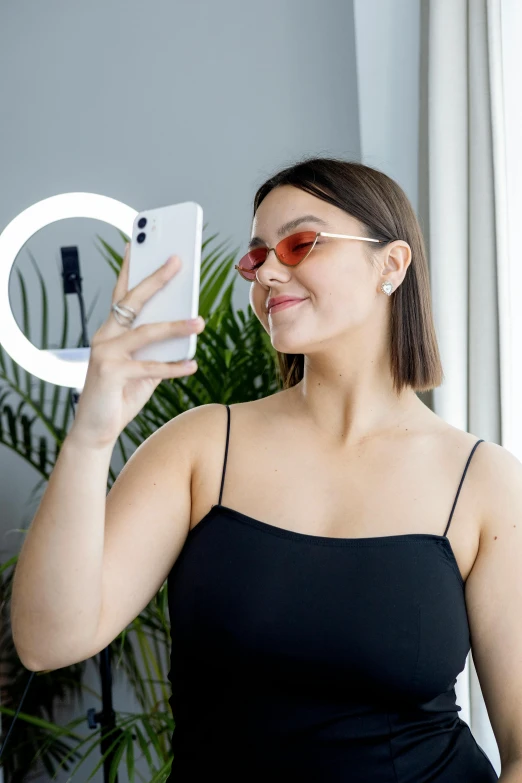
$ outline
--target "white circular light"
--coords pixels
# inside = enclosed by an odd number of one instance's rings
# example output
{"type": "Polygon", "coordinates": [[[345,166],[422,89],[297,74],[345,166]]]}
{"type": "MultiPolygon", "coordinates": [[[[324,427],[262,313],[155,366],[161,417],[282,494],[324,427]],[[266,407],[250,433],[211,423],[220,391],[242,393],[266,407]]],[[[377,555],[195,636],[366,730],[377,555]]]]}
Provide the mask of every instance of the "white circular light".
{"type": "Polygon", "coordinates": [[[80,348],[49,350],[38,349],[25,336],[18,326],[13,315],[9,299],[9,277],[19,251],[36,232],[54,222],[67,218],[92,218],[112,225],[130,237],[137,211],[117,200],[98,194],[75,192],[53,196],[36,203],[22,212],[9,223],[0,235],[0,343],[14,361],[30,373],[48,382],[62,386],[83,390],[91,348],[80,348]]]}

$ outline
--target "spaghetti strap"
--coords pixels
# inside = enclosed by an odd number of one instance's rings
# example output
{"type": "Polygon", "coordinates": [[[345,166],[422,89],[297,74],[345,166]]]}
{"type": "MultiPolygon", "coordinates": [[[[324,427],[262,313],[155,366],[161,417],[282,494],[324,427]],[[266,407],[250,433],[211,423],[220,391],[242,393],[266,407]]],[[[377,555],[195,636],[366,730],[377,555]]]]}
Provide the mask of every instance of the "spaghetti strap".
{"type": "Polygon", "coordinates": [[[226,443],[224,461],[222,475],[221,485],[219,498],[218,505],[221,505],[222,495],[223,491],[226,468],[228,452],[229,441],[230,429],[230,410],[229,405],[226,405],[227,411],[227,428],[226,443]]]}
{"type": "Polygon", "coordinates": [[[443,534],[445,537],[449,528],[456,505],[464,479],[473,455],[479,443],[484,442],[484,439],[479,439],[475,444],[468,458],[456,495],[447,525],[446,529],[443,534]]]}

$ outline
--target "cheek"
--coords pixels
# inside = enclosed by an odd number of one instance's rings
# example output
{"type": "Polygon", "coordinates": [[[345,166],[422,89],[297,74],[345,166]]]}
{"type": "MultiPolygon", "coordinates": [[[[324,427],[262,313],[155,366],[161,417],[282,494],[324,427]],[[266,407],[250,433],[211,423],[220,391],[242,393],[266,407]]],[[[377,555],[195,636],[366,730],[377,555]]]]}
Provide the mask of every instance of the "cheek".
{"type": "Polygon", "coordinates": [[[364,307],[364,298],[371,285],[363,268],[354,268],[345,263],[333,263],[324,265],[320,279],[316,280],[315,287],[318,309],[330,308],[338,312],[346,311],[354,313],[364,307]]]}
{"type": "Polygon", "coordinates": [[[326,338],[363,322],[368,316],[371,304],[367,297],[364,280],[356,276],[347,274],[341,270],[338,276],[328,274],[326,278],[316,285],[314,293],[315,300],[313,308],[309,311],[314,321],[314,328],[320,331],[322,337],[326,338]]]}

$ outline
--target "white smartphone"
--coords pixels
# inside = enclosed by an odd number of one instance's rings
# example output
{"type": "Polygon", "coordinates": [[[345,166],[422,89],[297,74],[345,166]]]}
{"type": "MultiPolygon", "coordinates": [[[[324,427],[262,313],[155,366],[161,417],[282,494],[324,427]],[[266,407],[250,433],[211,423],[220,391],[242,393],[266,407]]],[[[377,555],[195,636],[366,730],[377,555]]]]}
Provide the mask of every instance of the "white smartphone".
{"type": "MultiPolygon", "coordinates": [[[[181,266],[171,279],[145,303],[135,319],[132,328],[148,323],[188,319],[198,317],[203,216],[203,210],[199,204],[190,201],[139,212],[134,221],[130,247],[128,288],[131,289],[165,263],[169,256],[176,255],[181,259],[181,266]]],[[[149,343],[136,350],[132,355],[134,359],[158,361],[179,361],[193,358],[196,351],[197,334],[191,334],[149,343]]]]}

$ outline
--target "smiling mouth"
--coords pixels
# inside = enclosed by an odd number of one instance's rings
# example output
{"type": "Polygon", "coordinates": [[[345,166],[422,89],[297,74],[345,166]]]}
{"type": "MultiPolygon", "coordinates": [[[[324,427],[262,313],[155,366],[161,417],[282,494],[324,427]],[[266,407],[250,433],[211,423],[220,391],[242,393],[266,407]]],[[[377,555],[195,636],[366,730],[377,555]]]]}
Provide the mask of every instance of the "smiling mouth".
{"type": "Polygon", "coordinates": [[[274,313],[302,303],[307,299],[296,299],[294,300],[288,300],[284,302],[275,305],[271,307],[268,311],[269,315],[274,313]]]}

